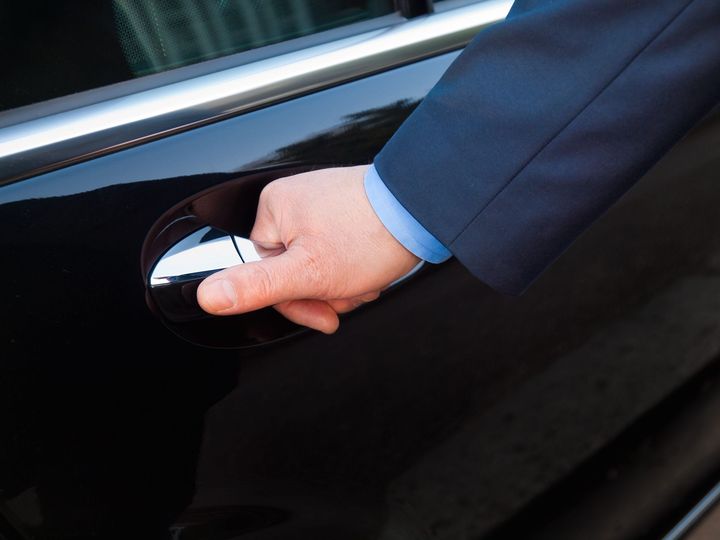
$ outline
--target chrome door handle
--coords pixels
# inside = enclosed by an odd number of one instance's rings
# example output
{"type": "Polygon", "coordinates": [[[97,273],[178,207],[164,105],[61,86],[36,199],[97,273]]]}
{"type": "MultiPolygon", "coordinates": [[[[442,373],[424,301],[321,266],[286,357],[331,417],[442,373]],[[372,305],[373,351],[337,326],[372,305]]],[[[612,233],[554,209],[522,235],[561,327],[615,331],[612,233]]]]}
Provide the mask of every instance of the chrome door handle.
{"type": "Polygon", "coordinates": [[[236,236],[230,235],[218,229],[207,226],[189,235],[176,244],[158,260],[151,273],[149,279],[151,287],[160,287],[202,279],[220,270],[246,262],[257,261],[261,258],[252,241],[236,236]]]}
{"type": "Polygon", "coordinates": [[[233,235],[213,227],[205,226],[183,238],[162,255],[151,270],[148,280],[149,290],[159,308],[170,321],[179,322],[188,321],[209,316],[199,308],[195,297],[198,285],[208,276],[229,267],[262,259],[253,242],[248,239],[233,235]]]}

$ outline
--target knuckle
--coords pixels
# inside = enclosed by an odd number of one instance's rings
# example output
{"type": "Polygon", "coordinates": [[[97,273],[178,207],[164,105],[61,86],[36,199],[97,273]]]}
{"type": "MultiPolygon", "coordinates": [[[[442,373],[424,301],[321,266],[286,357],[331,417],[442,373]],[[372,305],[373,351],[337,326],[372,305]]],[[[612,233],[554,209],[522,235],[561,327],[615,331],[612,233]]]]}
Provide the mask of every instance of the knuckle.
{"type": "Polygon", "coordinates": [[[261,191],[259,197],[259,207],[267,206],[273,198],[275,190],[274,186],[275,182],[271,182],[264,187],[261,191]]]}
{"type": "Polygon", "coordinates": [[[282,193],[285,188],[285,182],[279,179],[270,182],[261,190],[259,198],[259,206],[272,206],[275,201],[282,201],[283,197],[282,193]]]}

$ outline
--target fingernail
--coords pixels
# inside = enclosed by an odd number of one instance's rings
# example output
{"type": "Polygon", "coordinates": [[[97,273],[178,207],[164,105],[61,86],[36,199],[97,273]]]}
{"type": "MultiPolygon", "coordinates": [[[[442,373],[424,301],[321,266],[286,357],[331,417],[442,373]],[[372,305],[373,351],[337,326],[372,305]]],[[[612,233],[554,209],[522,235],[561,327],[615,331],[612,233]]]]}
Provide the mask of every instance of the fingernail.
{"type": "Polygon", "coordinates": [[[203,287],[202,293],[204,304],[214,311],[222,311],[233,307],[237,301],[237,296],[234,288],[231,282],[227,280],[221,279],[210,283],[203,287]]]}

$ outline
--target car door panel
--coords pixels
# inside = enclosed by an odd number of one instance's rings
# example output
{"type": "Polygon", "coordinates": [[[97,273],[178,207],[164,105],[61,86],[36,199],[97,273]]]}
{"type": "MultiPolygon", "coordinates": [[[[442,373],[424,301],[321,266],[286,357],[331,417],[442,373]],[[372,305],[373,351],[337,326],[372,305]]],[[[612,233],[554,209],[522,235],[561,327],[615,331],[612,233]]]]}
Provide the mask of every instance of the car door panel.
{"type": "Polygon", "coordinates": [[[457,55],[450,52],[0,187],[3,260],[0,329],[2,344],[0,475],[0,513],[18,529],[37,538],[311,538],[316,539],[481,538],[561,479],[715,358],[720,348],[720,224],[718,176],[719,115],[709,116],[520,298],[502,297],[475,279],[455,261],[430,268],[404,286],[343,319],[340,332],[330,337],[310,332],[287,342],[246,351],[199,348],[170,333],[147,309],[139,260],[144,237],[157,218],[178,202],[212,186],[267,167],[366,164],[457,55]]]}

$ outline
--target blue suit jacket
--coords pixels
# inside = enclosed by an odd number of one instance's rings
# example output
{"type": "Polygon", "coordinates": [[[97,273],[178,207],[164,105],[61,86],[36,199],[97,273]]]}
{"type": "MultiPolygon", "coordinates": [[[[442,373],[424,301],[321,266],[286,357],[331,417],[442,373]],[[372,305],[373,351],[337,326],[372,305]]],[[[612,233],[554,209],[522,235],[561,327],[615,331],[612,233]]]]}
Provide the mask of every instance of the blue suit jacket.
{"type": "Polygon", "coordinates": [[[507,19],[477,36],[374,160],[383,182],[411,214],[481,280],[503,292],[519,294],[677,141],[720,100],[720,0],[517,0],[507,19]]]}

